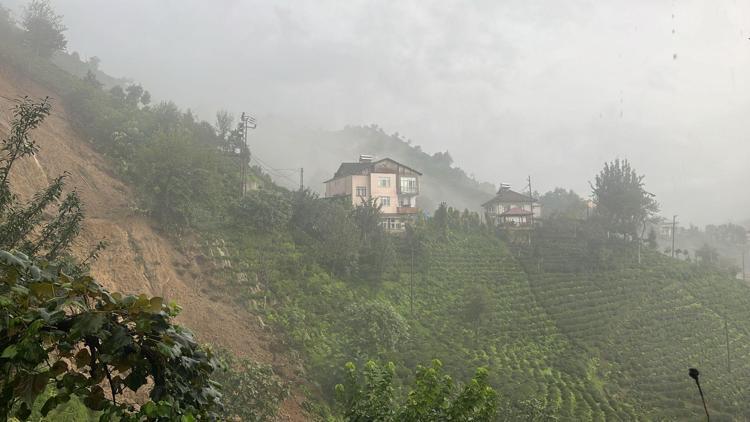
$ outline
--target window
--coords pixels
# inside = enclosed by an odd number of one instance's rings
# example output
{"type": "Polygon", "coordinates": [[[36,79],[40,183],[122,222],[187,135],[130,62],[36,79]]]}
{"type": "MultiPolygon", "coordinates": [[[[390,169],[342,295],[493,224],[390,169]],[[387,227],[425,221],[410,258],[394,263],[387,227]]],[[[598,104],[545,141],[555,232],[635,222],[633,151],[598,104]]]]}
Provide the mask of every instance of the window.
{"type": "Polygon", "coordinates": [[[402,193],[417,193],[417,181],[416,177],[400,177],[400,189],[402,193]]]}
{"type": "Polygon", "coordinates": [[[388,177],[380,177],[378,181],[378,186],[382,188],[386,188],[390,187],[390,178],[388,177]]]}
{"type": "Polygon", "coordinates": [[[390,197],[386,196],[382,196],[381,198],[380,196],[380,205],[384,207],[388,207],[391,205],[390,202],[390,197]]]}
{"type": "Polygon", "coordinates": [[[401,197],[399,203],[400,201],[400,206],[405,207],[411,207],[410,197],[401,197]]]}
{"type": "Polygon", "coordinates": [[[367,195],[367,188],[363,186],[357,186],[356,189],[356,196],[359,197],[366,197],[367,195]]]}
{"type": "Polygon", "coordinates": [[[382,223],[382,225],[385,229],[389,231],[402,229],[402,227],[401,223],[398,219],[394,218],[386,218],[382,223]]]}

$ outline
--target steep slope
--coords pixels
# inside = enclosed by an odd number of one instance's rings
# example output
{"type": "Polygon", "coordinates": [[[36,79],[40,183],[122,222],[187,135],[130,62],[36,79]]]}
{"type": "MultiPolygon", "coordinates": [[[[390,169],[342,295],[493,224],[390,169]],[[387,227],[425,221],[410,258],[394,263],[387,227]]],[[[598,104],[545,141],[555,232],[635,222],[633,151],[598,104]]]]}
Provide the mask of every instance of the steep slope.
{"type": "MultiPolygon", "coordinates": [[[[268,332],[259,319],[233,304],[229,298],[212,294],[211,285],[215,267],[209,256],[211,248],[189,239],[176,244],[156,230],[148,218],[138,213],[134,203],[132,189],[114,177],[107,169],[107,161],[79,139],[70,126],[64,109],[53,93],[0,64],[0,136],[7,134],[13,100],[20,96],[51,97],[54,105],[53,113],[33,135],[40,145],[40,153],[19,165],[14,174],[13,186],[18,195],[25,199],[47,185],[52,178],[64,172],[70,172],[68,186],[79,191],[84,203],[87,217],[75,250],[78,255],[84,256],[97,241],[106,240],[109,245],[92,268],[93,275],[111,290],[132,293],[146,293],[174,300],[184,308],[178,321],[194,331],[200,341],[224,347],[238,355],[248,357],[260,362],[289,366],[287,361],[274,362],[268,347],[272,342],[272,333],[268,332]]],[[[300,397],[296,395],[285,403],[281,411],[283,420],[306,420],[300,406],[300,397]]]]}

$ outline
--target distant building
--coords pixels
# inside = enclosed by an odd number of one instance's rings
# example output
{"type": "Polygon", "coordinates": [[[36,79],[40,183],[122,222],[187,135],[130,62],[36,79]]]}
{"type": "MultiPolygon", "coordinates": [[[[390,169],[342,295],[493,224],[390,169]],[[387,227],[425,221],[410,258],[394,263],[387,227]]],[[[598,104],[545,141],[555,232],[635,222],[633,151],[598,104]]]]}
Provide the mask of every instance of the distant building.
{"type": "Polygon", "coordinates": [[[495,197],[484,203],[482,206],[488,219],[497,224],[513,226],[528,226],[532,224],[533,220],[538,220],[541,216],[541,204],[536,201],[531,197],[514,191],[502,184],[495,197]]]}
{"type": "Polygon", "coordinates": [[[332,178],[325,182],[325,197],[349,197],[353,206],[360,206],[363,202],[372,200],[381,207],[383,218],[382,224],[385,229],[391,231],[399,231],[405,229],[405,223],[419,212],[416,202],[416,198],[419,194],[419,177],[421,173],[388,157],[374,162],[372,156],[362,155],[358,162],[342,163],[332,178]]]}

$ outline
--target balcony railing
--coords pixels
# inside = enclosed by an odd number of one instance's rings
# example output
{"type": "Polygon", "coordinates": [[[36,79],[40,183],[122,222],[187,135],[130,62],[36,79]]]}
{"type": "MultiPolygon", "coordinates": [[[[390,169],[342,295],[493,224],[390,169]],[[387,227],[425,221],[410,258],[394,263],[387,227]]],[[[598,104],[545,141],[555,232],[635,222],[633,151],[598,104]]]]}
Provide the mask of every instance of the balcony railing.
{"type": "Polygon", "coordinates": [[[420,210],[416,207],[397,207],[397,213],[400,214],[417,214],[420,210]]]}
{"type": "Polygon", "coordinates": [[[411,187],[401,186],[399,189],[399,194],[410,195],[418,195],[419,193],[419,188],[417,187],[411,187]]]}

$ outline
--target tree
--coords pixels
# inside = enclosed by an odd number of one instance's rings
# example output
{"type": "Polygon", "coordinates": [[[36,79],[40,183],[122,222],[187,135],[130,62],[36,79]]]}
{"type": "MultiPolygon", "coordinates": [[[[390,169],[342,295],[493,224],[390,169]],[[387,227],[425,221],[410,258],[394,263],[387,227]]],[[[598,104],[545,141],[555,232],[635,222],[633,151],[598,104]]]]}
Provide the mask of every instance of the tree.
{"type": "Polygon", "coordinates": [[[132,107],[137,107],[144,92],[143,87],[139,84],[131,84],[125,88],[126,95],[125,99],[126,103],[132,107]]]}
{"type": "Polygon", "coordinates": [[[491,421],[497,414],[497,393],[488,385],[488,370],[479,367],[472,379],[463,386],[456,385],[451,377],[443,373],[442,364],[439,360],[433,360],[431,366],[419,366],[416,371],[414,383],[402,403],[397,401],[392,383],[396,367],[391,363],[380,365],[372,361],[367,362],[360,376],[354,364],[347,362],[345,383],[336,385],[336,398],[345,421],[375,421],[384,422],[407,421],[491,421]]]}
{"type": "Polygon", "coordinates": [[[394,248],[390,237],[381,226],[381,205],[376,203],[375,199],[363,200],[360,205],[352,209],[351,215],[359,233],[358,268],[360,278],[370,282],[377,282],[381,281],[385,273],[395,258],[394,248]]]}
{"type": "Polygon", "coordinates": [[[627,160],[616,159],[614,162],[606,163],[603,169],[596,177],[595,182],[591,185],[597,216],[602,219],[610,231],[634,238],[638,237],[638,230],[645,227],[645,223],[658,212],[659,207],[652,194],[644,189],[643,175],[638,175],[627,160]]]}
{"type": "Polygon", "coordinates": [[[586,217],[587,206],[585,201],[577,194],[572,190],[566,190],[563,188],[558,187],[546,193],[540,197],[540,201],[545,218],[582,219],[586,217]]]}
{"type": "Polygon", "coordinates": [[[475,338],[478,339],[479,335],[479,330],[482,324],[484,318],[491,306],[490,293],[485,287],[476,284],[469,287],[464,294],[464,298],[463,315],[467,322],[471,324],[474,328],[475,338]]]}
{"type": "Polygon", "coordinates": [[[391,304],[376,300],[371,300],[351,304],[346,308],[344,320],[348,334],[346,338],[350,345],[350,349],[355,353],[362,356],[372,356],[394,351],[405,341],[409,339],[409,326],[407,322],[391,304]]]}
{"type": "Polygon", "coordinates": [[[223,352],[219,355],[224,364],[225,368],[214,373],[214,378],[219,384],[233,387],[226,391],[222,399],[224,406],[222,414],[226,420],[234,420],[238,418],[243,421],[258,422],[273,420],[277,413],[280,405],[289,394],[289,387],[277,378],[270,366],[256,363],[247,359],[237,359],[228,352],[223,352]]]}
{"type": "Polygon", "coordinates": [[[695,255],[696,259],[700,259],[701,262],[711,264],[717,261],[719,256],[718,251],[707,243],[704,243],[703,246],[695,251],[695,255]]]}
{"type": "Polygon", "coordinates": [[[55,13],[48,0],[33,0],[25,7],[22,25],[25,30],[25,39],[32,50],[39,56],[47,58],[51,57],[54,52],[65,50],[67,45],[67,41],[63,33],[67,29],[62,23],[62,16],[55,13]]]}
{"type": "Polygon", "coordinates": [[[221,140],[228,141],[228,137],[232,131],[234,123],[234,117],[231,113],[226,110],[219,110],[216,114],[216,122],[215,127],[217,135],[221,140]]]}

